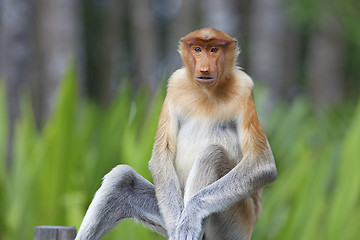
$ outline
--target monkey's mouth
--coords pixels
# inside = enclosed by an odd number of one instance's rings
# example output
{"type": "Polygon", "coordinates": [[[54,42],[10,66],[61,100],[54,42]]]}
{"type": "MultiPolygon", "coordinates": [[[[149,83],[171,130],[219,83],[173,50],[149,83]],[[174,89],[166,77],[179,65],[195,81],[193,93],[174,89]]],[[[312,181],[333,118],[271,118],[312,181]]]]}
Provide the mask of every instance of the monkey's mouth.
{"type": "Polygon", "coordinates": [[[214,77],[205,76],[195,77],[196,82],[202,86],[211,86],[215,84],[216,80],[216,78],[214,77]]]}

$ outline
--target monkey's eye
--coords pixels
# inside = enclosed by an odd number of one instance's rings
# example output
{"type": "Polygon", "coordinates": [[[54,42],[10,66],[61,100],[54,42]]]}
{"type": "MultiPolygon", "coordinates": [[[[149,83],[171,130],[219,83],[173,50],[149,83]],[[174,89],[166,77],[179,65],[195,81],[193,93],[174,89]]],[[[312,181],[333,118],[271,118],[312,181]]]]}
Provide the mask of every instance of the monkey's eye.
{"type": "Polygon", "coordinates": [[[216,53],[218,50],[218,48],[214,47],[212,47],[210,51],[212,53],[216,53]]]}
{"type": "Polygon", "coordinates": [[[195,47],[194,50],[196,52],[201,52],[201,48],[199,47],[195,47]]]}

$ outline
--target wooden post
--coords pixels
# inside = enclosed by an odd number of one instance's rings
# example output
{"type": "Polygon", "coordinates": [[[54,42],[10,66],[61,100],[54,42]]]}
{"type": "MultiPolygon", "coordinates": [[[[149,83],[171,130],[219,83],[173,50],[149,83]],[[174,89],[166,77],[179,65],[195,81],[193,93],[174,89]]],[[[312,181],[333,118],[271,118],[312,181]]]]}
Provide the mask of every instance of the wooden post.
{"type": "Polygon", "coordinates": [[[74,227],[54,226],[36,226],[34,229],[34,240],[73,240],[76,236],[76,228],[74,227]]]}

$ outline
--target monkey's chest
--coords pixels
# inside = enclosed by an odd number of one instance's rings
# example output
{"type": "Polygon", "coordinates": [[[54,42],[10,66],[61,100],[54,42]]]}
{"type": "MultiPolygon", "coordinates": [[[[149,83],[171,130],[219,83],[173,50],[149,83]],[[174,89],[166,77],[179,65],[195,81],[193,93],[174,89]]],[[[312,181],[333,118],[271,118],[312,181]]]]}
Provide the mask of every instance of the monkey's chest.
{"type": "Polygon", "coordinates": [[[240,161],[242,156],[239,141],[239,137],[237,133],[237,127],[235,121],[222,122],[218,122],[202,120],[187,120],[181,122],[177,137],[177,153],[175,163],[176,170],[180,180],[182,187],[184,187],[189,174],[196,160],[206,155],[206,149],[211,145],[215,145],[222,146],[225,150],[229,159],[232,161],[236,162],[240,161]]]}

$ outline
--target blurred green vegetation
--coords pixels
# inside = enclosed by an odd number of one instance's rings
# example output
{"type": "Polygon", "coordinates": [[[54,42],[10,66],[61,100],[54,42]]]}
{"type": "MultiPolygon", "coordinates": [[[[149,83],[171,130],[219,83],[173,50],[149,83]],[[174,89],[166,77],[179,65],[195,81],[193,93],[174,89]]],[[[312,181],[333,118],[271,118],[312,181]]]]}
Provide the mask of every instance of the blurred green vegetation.
{"type": "MultiPolygon", "coordinates": [[[[124,84],[118,97],[110,107],[104,108],[80,98],[77,91],[74,69],[70,69],[65,77],[60,90],[56,109],[41,132],[36,130],[32,110],[26,97],[23,98],[21,119],[16,123],[13,169],[9,173],[5,168],[5,149],[7,138],[7,128],[4,85],[0,86],[0,235],[0,239],[32,239],[34,225],[74,225],[78,228],[95,191],[100,186],[102,177],[118,164],[123,163],[130,165],[146,178],[150,179],[147,163],[150,157],[159,113],[165,93],[163,86],[152,101],[146,91],[140,91],[133,97],[129,86],[124,84]]],[[[277,104],[263,122],[277,162],[279,177],[275,183],[265,188],[263,203],[263,212],[255,230],[253,239],[317,239],[357,239],[360,233],[358,226],[360,222],[360,103],[346,103],[319,113],[313,110],[310,102],[305,98],[299,98],[291,104],[277,104]]],[[[127,219],[108,234],[104,239],[164,239],[158,235],[127,219]]],[[[265,112],[265,91],[256,87],[256,99],[259,115],[265,112]]]]}

